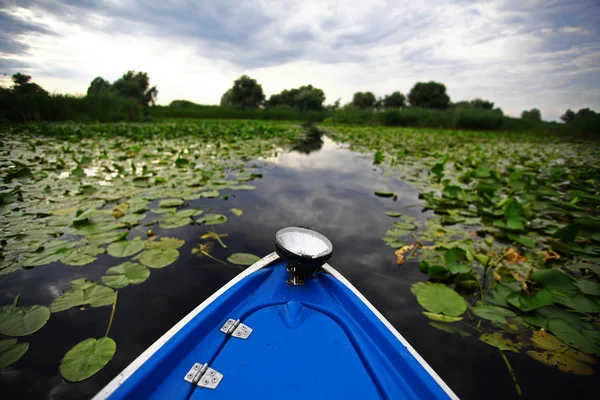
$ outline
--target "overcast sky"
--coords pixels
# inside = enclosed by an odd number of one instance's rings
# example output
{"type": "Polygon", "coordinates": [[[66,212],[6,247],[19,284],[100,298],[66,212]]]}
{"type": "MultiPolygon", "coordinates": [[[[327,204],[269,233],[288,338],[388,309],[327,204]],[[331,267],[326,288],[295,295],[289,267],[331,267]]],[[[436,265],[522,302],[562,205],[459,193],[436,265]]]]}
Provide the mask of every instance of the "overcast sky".
{"type": "Polygon", "coordinates": [[[9,75],[17,71],[25,72],[50,92],[84,94],[90,81],[97,76],[113,81],[129,69],[147,71],[159,91],[159,104],[166,104],[175,99],[186,99],[200,103],[215,104],[236,78],[247,73],[261,83],[267,96],[288,88],[310,83],[324,90],[329,104],[340,98],[346,103],[355,91],[371,91],[380,96],[399,90],[406,94],[415,82],[433,80],[445,83],[452,102],[480,97],[493,101],[508,114],[517,115],[525,108],[540,107],[544,119],[556,119],[567,109],[589,107],[600,111],[600,0],[563,1],[557,0],[426,1],[230,0],[195,1],[177,0],[122,1],[118,0],[10,1],[0,0],[0,73],[9,75]]]}

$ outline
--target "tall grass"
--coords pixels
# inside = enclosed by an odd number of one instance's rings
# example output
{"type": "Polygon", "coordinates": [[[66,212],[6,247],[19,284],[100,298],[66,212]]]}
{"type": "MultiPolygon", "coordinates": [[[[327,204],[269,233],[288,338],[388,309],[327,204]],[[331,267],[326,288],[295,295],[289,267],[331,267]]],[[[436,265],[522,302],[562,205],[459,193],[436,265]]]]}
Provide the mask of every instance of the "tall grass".
{"type": "Polygon", "coordinates": [[[152,106],[149,110],[150,116],[155,119],[172,118],[201,119],[241,119],[264,120],[284,120],[297,121],[320,122],[332,114],[327,111],[302,111],[292,108],[285,107],[279,108],[255,109],[242,110],[219,106],[192,104],[188,104],[169,106],[152,106]]]}
{"type": "Polygon", "coordinates": [[[42,121],[53,122],[64,121],[97,122],[138,121],[142,120],[142,106],[135,100],[108,93],[104,94],[87,96],[51,95],[44,93],[21,93],[0,88],[0,120],[7,120],[13,122],[38,122],[42,121]]]}

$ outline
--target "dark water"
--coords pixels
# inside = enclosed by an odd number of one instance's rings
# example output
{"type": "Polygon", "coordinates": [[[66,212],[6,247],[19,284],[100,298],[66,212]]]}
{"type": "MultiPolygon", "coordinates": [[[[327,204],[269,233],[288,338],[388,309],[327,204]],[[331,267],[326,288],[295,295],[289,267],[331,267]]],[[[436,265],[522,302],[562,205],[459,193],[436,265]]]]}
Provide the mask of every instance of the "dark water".
{"type": "MultiPolygon", "coordinates": [[[[240,191],[228,200],[204,199],[190,203],[204,209],[213,208],[216,212],[234,207],[244,210],[242,217],[230,217],[228,222],[214,227],[219,232],[230,233],[224,240],[229,249],[225,250],[216,245],[213,255],[223,259],[233,252],[248,252],[262,256],[271,252],[274,233],[281,227],[292,225],[310,226],[328,236],[334,245],[334,255],[330,263],[342,273],[372,302],[458,395],[464,399],[508,399],[517,397],[511,378],[498,351],[472,336],[464,338],[431,328],[409,287],[423,278],[414,262],[396,267],[394,252],[380,240],[393,221],[383,213],[392,209],[421,219],[429,216],[418,207],[417,191],[408,185],[382,176],[381,171],[371,165],[371,159],[345,149],[326,138],[315,137],[312,141],[299,144],[292,152],[280,155],[277,159],[250,163],[259,167],[264,177],[252,183],[258,187],[253,191],[240,191]],[[372,192],[378,189],[395,191],[399,194],[398,201],[377,198],[372,192]]],[[[54,314],[43,329],[23,340],[30,342],[30,349],[23,358],[9,369],[0,372],[0,396],[5,399],[22,398],[87,398],[92,396],[181,318],[240,272],[240,268],[220,265],[208,259],[192,255],[191,250],[202,242],[199,237],[209,229],[200,225],[162,232],[157,226],[154,233],[185,239],[186,243],[180,250],[181,256],[176,263],[163,269],[152,269],[150,278],[142,284],[120,289],[117,308],[110,335],[117,343],[116,356],[105,368],[89,380],[75,384],[64,382],[58,370],[61,358],[73,345],[86,338],[104,336],[111,311],[110,307],[89,308],[84,311],[74,309],[54,314]]],[[[68,281],[82,276],[99,282],[106,268],[124,261],[103,254],[93,265],[78,268],[55,264],[0,277],[0,304],[10,304],[16,295],[21,294],[21,304],[48,304],[68,286],[68,281]]],[[[530,399],[569,398],[595,398],[599,388],[597,378],[570,375],[540,364],[523,354],[508,353],[507,356],[520,380],[524,394],[530,399]]]]}

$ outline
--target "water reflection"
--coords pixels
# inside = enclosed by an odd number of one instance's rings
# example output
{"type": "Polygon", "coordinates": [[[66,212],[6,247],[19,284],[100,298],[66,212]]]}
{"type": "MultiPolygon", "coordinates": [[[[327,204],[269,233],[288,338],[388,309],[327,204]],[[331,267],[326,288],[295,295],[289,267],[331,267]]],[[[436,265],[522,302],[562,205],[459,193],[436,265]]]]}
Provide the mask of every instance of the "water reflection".
{"type": "Polygon", "coordinates": [[[310,127],[307,134],[305,139],[292,146],[291,151],[298,152],[304,154],[309,154],[313,152],[317,151],[321,149],[324,143],[323,138],[324,135],[322,131],[314,127],[310,127]]]}

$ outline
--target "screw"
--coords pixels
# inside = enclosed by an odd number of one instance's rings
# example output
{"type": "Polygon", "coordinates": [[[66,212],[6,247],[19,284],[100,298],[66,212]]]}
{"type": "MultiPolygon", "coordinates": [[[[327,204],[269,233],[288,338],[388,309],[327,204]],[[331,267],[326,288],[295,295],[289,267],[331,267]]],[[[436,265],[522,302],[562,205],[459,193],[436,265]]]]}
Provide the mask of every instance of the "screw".
{"type": "Polygon", "coordinates": [[[191,373],[186,376],[191,379],[193,376],[191,373]]]}
{"type": "Polygon", "coordinates": [[[213,384],[214,383],[218,381],[219,380],[215,377],[213,378],[212,379],[213,384]]]}
{"type": "Polygon", "coordinates": [[[209,384],[209,382],[210,381],[206,380],[203,382],[205,385],[209,384]]]}
{"type": "Polygon", "coordinates": [[[210,371],[209,374],[210,375],[212,376],[216,373],[214,371],[210,371]]]}
{"type": "Polygon", "coordinates": [[[192,368],[197,369],[200,367],[198,365],[193,365],[195,366],[192,368]]]}

